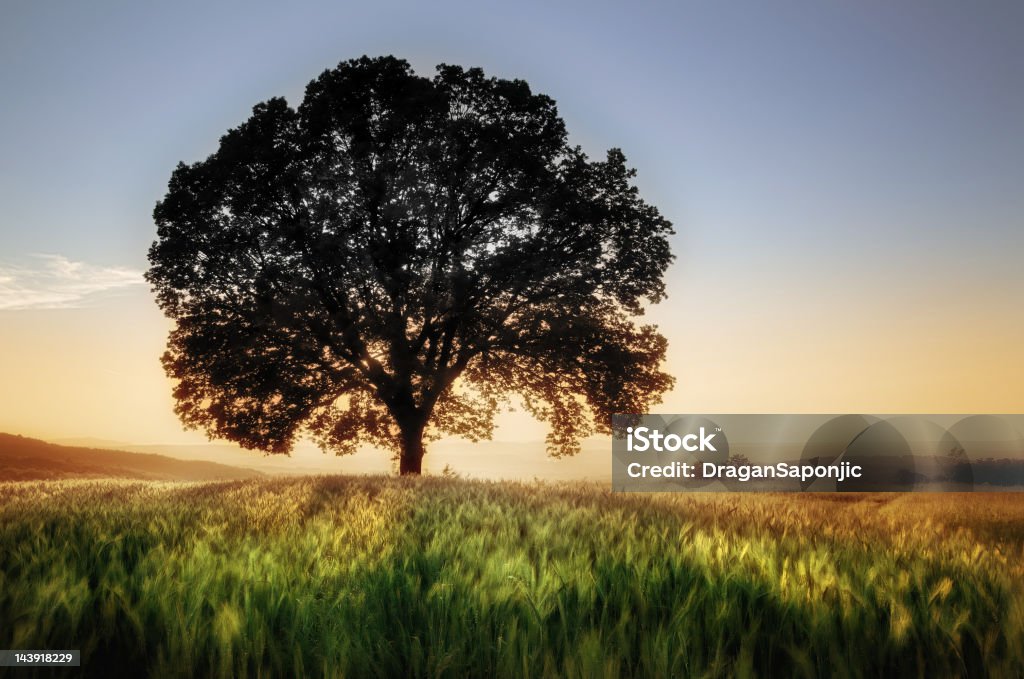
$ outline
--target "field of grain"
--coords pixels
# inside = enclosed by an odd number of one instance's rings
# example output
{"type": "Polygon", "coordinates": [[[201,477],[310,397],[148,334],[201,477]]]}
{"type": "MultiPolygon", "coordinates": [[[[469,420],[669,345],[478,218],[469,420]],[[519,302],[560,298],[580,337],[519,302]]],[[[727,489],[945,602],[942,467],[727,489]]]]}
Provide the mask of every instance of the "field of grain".
{"type": "MultiPolygon", "coordinates": [[[[722,676],[871,677],[1024,676],[1024,495],[734,495],[720,494],[620,495],[597,486],[490,483],[435,478],[407,479],[363,477],[241,481],[195,484],[113,481],[0,483],[0,649],[82,649],[84,676],[341,677],[717,677],[722,676]]],[[[79,676],[67,670],[0,669],[1,676],[79,676]]]]}

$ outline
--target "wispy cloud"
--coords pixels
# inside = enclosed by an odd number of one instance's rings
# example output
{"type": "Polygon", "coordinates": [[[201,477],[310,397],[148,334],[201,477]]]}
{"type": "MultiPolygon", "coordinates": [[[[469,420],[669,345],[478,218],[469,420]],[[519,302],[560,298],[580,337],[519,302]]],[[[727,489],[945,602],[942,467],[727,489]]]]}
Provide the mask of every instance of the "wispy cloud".
{"type": "Polygon", "coordinates": [[[22,264],[0,263],[0,310],[51,309],[82,307],[86,300],[102,293],[145,284],[142,272],[122,267],[104,267],[71,260],[61,255],[47,254],[30,255],[29,262],[22,264]]]}

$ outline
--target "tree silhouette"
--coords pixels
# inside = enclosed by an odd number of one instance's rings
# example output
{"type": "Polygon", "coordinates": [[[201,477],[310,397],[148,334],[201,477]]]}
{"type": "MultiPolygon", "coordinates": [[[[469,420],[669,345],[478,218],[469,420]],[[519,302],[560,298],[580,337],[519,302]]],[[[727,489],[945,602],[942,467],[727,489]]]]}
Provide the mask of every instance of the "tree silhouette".
{"type": "Polygon", "coordinates": [[[734,467],[739,467],[750,466],[751,462],[748,456],[738,453],[728,456],[727,464],[734,467]]]}
{"type": "Polygon", "coordinates": [[[178,165],[154,214],[159,235],[149,251],[148,279],[165,314],[175,322],[162,363],[175,384],[176,413],[186,425],[252,449],[287,454],[298,436],[307,432],[326,450],[347,454],[364,442],[391,449],[399,457],[401,473],[420,473],[424,442],[449,433],[476,440],[492,435],[494,413],[518,393],[531,414],[549,423],[548,451],[555,455],[577,453],[581,436],[610,430],[612,412],[644,412],[674,381],[659,369],[667,344],[653,326],[634,323],[644,303],[662,300],[672,226],[638,196],[622,153],[614,148],[598,163],[567,143],[567,132],[551,98],[532,93],[525,81],[488,78],[480,70],[440,65],[434,78],[417,77],[404,59],[365,57],[343,63],[310,82],[297,110],[278,97],[255,106],[251,118],[222,137],[217,151],[203,162],[178,165]]]}

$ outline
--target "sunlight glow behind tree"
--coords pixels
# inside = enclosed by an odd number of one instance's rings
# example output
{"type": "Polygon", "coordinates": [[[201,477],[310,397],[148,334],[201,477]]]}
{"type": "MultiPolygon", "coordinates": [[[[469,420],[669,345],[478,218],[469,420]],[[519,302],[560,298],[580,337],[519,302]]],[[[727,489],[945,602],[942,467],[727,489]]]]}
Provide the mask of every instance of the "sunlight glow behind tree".
{"type": "Polygon", "coordinates": [[[418,76],[400,58],[363,58],[343,63],[310,83],[297,110],[278,97],[255,106],[251,118],[222,137],[219,149],[205,161],[178,166],[153,214],[158,228],[147,274],[163,312],[176,323],[162,363],[175,381],[176,412],[185,424],[252,449],[285,454],[305,430],[327,451],[350,453],[362,442],[395,451],[402,473],[420,473],[425,441],[447,434],[477,440],[491,436],[495,413],[518,393],[531,414],[549,423],[548,450],[555,455],[576,453],[582,436],[610,430],[612,414],[645,412],[674,382],[660,369],[668,345],[654,326],[635,323],[645,304],[662,300],[672,225],[639,197],[622,152],[612,148],[603,161],[592,161],[569,141],[552,99],[531,92],[526,82],[486,78],[481,70],[441,65],[433,79],[418,76]]]}

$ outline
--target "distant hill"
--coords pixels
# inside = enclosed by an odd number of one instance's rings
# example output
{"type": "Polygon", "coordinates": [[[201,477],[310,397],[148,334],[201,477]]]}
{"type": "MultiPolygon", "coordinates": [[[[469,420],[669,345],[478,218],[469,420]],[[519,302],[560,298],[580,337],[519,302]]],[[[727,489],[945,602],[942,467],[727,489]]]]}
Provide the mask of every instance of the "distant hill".
{"type": "Polygon", "coordinates": [[[256,478],[265,475],[255,470],[204,461],[181,460],[157,454],[146,454],[104,449],[58,445],[16,435],[0,433],[0,481],[72,478],[97,478],[102,477],[192,481],[256,478]]]}

